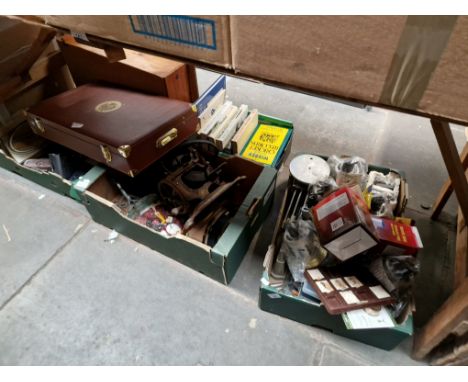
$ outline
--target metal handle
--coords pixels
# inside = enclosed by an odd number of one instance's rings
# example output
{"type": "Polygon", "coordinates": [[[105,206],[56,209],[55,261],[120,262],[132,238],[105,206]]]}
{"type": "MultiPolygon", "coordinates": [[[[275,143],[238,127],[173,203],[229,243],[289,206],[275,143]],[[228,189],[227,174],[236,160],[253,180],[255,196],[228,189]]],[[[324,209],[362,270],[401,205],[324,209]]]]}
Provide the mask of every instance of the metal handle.
{"type": "Polygon", "coordinates": [[[259,204],[262,199],[260,198],[254,198],[253,202],[252,203],[248,209],[246,213],[246,215],[250,218],[256,213],[257,209],[257,208],[259,204]]]}
{"type": "Polygon", "coordinates": [[[173,128],[160,137],[158,139],[156,142],[156,148],[160,148],[165,146],[176,138],[177,138],[178,134],[178,132],[177,128],[173,128]]]}

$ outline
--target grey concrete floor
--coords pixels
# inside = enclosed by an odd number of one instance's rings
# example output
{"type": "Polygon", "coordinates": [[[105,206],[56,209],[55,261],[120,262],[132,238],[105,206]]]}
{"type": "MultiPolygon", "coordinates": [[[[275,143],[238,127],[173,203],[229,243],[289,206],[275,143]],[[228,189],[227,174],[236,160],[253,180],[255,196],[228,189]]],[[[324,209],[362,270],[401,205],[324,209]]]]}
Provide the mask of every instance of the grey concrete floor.
{"type": "MultiPolygon", "coordinates": [[[[106,242],[109,230],[91,221],[84,207],[0,168],[0,224],[7,228],[10,242],[0,226],[0,365],[7,365],[298,365],[408,365],[419,364],[410,358],[411,338],[390,353],[261,311],[257,303],[263,256],[271,236],[271,227],[275,217],[274,211],[252,244],[231,285],[224,286],[121,235],[113,244],[106,242]]],[[[367,110],[241,80],[228,78],[228,96],[237,104],[246,103],[264,113],[295,121],[295,134],[292,153],[305,152],[328,154],[349,153],[364,156],[369,162],[405,170],[410,184],[411,197],[409,208],[427,223],[428,212],[420,208],[421,203],[431,204],[447,175],[428,121],[424,119],[374,108],[367,110]]],[[[218,76],[214,73],[197,70],[201,92],[218,76]]],[[[460,148],[464,143],[463,128],[455,126],[453,132],[460,148]]],[[[283,189],[287,172],[284,167],[280,172],[278,195],[283,189]]],[[[455,212],[456,203],[452,200],[447,207],[448,221],[455,212]]]]}

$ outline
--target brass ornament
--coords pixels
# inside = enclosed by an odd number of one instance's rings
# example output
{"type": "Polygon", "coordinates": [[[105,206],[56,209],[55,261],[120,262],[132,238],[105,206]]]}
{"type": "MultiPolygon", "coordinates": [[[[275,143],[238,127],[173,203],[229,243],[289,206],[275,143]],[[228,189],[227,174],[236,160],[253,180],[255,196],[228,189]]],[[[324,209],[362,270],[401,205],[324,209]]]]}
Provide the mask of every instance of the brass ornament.
{"type": "Polygon", "coordinates": [[[120,155],[124,158],[128,158],[130,156],[131,150],[131,146],[129,145],[122,145],[118,147],[118,151],[120,155]]]}
{"type": "Polygon", "coordinates": [[[99,104],[95,107],[95,111],[102,113],[107,113],[115,111],[121,108],[122,104],[120,101],[112,100],[108,101],[106,101],[99,104]]]}

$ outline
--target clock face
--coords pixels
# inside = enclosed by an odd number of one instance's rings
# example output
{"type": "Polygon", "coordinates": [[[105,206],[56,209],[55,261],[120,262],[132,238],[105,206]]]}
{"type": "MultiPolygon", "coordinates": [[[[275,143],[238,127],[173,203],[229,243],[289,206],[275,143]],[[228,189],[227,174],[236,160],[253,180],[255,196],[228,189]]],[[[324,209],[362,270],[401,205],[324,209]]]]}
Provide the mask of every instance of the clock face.
{"type": "Polygon", "coordinates": [[[296,156],[291,162],[290,165],[290,172],[293,177],[300,182],[306,184],[315,184],[321,181],[325,181],[330,175],[330,167],[327,162],[323,159],[317,156],[305,154],[296,156]]]}
{"type": "Polygon", "coordinates": [[[166,225],[165,229],[168,234],[172,236],[173,235],[175,235],[181,232],[181,228],[176,224],[175,223],[171,223],[167,225],[166,225]]]}

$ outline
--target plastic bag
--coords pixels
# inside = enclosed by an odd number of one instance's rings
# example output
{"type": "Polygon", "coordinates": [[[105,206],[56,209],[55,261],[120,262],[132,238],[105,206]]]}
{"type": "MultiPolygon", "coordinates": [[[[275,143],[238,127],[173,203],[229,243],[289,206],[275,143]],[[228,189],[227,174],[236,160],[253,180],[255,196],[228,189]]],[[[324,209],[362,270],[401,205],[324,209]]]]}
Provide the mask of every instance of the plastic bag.
{"type": "Polygon", "coordinates": [[[314,206],[325,197],[332,192],[338,189],[336,182],[332,177],[329,177],[325,180],[317,183],[310,186],[308,190],[308,194],[305,205],[309,208],[314,206]]]}
{"type": "Polygon", "coordinates": [[[399,191],[401,179],[397,173],[391,171],[388,175],[375,171],[371,171],[367,181],[365,193],[369,208],[372,214],[379,216],[393,217],[393,213],[398,203],[399,191]]]}
{"type": "Polygon", "coordinates": [[[317,267],[327,255],[327,251],[321,247],[315,228],[314,223],[310,220],[297,219],[290,222],[286,226],[282,244],[280,251],[284,257],[295,282],[305,282],[304,273],[306,269],[317,267]]]}
{"type": "Polygon", "coordinates": [[[364,159],[357,156],[349,157],[344,156],[340,157],[333,155],[327,159],[331,169],[331,175],[335,178],[336,182],[339,187],[351,187],[358,185],[363,190],[366,184],[368,167],[367,163],[364,159]]]}

